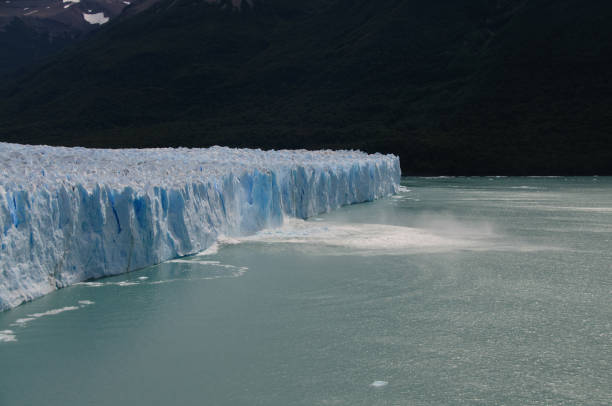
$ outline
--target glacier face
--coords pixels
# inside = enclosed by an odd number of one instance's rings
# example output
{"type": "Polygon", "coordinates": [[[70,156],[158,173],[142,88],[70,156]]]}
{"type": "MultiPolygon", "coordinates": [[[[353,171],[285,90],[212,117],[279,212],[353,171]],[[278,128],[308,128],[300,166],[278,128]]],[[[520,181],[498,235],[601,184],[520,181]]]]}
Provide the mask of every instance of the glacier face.
{"type": "Polygon", "coordinates": [[[304,218],[348,204],[373,200],[396,192],[399,186],[400,172],[399,159],[394,155],[368,154],[356,151],[268,151],[214,147],[206,149],[135,149],[113,150],[35,146],[0,143],[0,312],[52,291],[84,280],[122,273],[201,251],[213,244],[219,235],[232,236],[248,235],[265,228],[281,226],[284,216],[304,218]]]}

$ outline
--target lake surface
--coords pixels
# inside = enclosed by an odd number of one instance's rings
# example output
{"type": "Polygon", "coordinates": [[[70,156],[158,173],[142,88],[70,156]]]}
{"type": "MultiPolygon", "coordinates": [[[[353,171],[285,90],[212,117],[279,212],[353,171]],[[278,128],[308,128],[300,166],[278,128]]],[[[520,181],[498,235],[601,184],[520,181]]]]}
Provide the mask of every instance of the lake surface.
{"type": "Polygon", "coordinates": [[[596,405],[612,404],[612,178],[404,178],[401,195],[372,203],[351,206],[305,221],[290,221],[284,228],[237,240],[227,240],[206,254],[64,289],[0,315],[0,405],[380,405],[567,404],[596,405]]]}

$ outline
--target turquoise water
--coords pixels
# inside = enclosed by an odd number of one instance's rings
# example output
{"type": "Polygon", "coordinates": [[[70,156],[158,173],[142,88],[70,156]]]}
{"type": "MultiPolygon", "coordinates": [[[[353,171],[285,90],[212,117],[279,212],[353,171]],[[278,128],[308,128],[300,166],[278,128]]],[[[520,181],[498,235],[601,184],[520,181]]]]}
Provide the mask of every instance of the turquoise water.
{"type": "Polygon", "coordinates": [[[438,179],[406,178],[401,195],[369,204],[355,205],[304,222],[292,221],[286,227],[239,240],[227,240],[208,254],[68,288],[0,315],[0,405],[333,405],[612,404],[612,178],[460,178],[438,179]]]}

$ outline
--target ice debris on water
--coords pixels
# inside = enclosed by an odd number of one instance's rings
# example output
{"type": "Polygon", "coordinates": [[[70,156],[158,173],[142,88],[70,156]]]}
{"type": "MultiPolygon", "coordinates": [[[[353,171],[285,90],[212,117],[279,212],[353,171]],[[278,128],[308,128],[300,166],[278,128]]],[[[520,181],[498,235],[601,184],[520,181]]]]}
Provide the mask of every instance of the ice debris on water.
{"type": "Polygon", "coordinates": [[[204,149],[132,149],[114,150],[34,146],[0,143],[0,281],[0,310],[7,309],[60,288],[90,279],[127,272],[167,260],[197,253],[212,246],[221,234],[228,238],[252,234],[263,229],[282,225],[284,217],[307,218],[343,205],[372,200],[398,192],[400,176],[399,158],[392,155],[368,154],[357,151],[269,151],[215,147],[204,149]]]}
{"type": "Polygon", "coordinates": [[[381,387],[387,386],[388,384],[388,382],[386,381],[377,380],[370,384],[370,386],[378,388],[381,387]]]}
{"type": "Polygon", "coordinates": [[[17,341],[16,336],[12,330],[0,330],[0,342],[15,342],[17,341]]]}

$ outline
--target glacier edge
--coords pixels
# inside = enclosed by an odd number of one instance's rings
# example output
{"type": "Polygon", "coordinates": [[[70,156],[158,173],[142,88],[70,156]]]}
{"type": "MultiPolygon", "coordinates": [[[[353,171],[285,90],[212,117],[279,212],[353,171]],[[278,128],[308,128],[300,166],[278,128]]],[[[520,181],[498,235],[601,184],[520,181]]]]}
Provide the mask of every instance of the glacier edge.
{"type": "Polygon", "coordinates": [[[267,151],[218,147],[203,149],[173,149],[113,150],[35,146],[0,143],[0,292],[0,311],[9,309],[55,290],[86,280],[127,272],[204,250],[213,244],[219,235],[240,236],[251,234],[265,228],[281,226],[284,216],[306,218],[344,205],[374,200],[398,192],[400,176],[399,158],[392,155],[368,154],[357,151],[267,151]]]}

